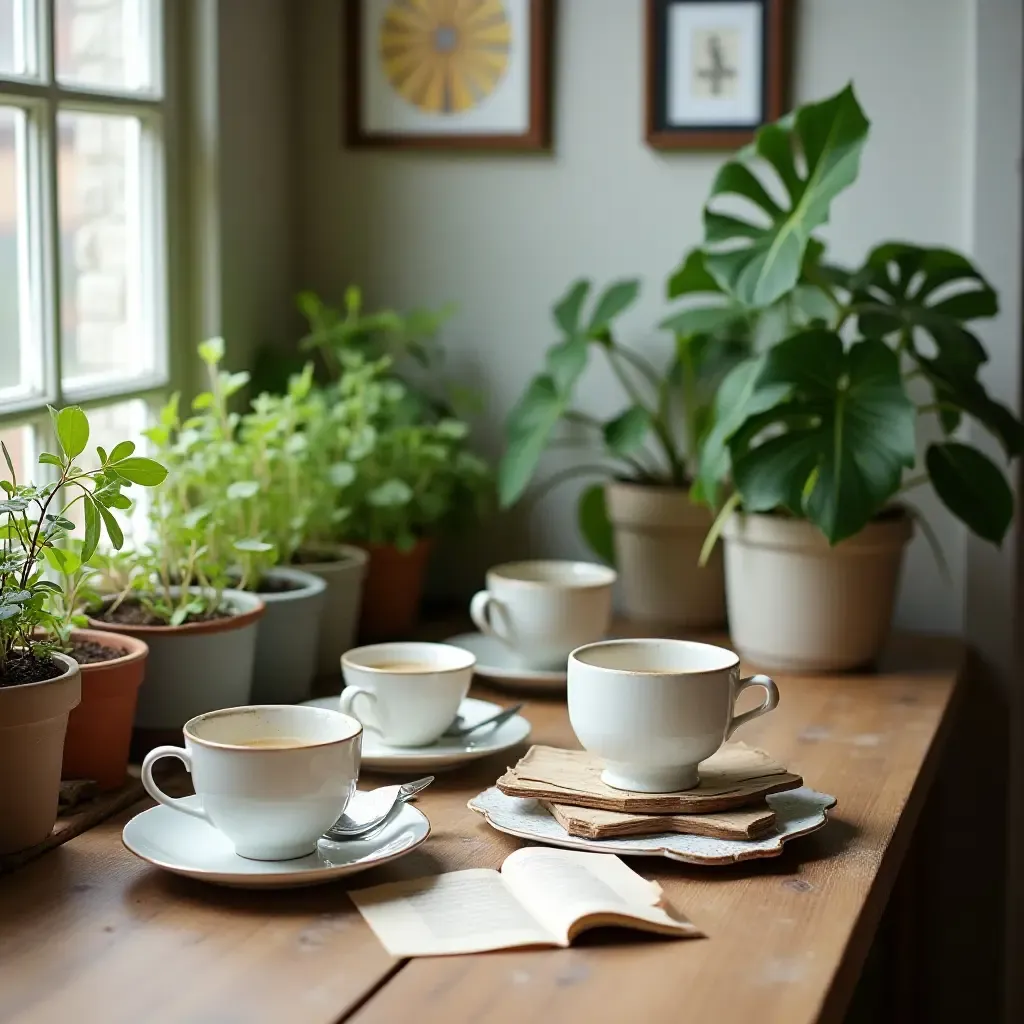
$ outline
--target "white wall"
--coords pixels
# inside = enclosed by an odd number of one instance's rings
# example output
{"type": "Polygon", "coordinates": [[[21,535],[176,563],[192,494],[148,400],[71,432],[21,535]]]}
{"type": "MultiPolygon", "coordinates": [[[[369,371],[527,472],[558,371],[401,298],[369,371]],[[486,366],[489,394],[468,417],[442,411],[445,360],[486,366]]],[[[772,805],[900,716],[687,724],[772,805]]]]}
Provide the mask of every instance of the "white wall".
{"type": "MultiPolygon", "coordinates": [[[[307,0],[299,10],[296,36],[298,213],[297,282],[337,298],[348,281],[361,281],[374,301],[406,306],[455,300],[461,309],[446,336],[456,372],[485,388],[489,403],[482,436],[492,452],[499,450],[501,421],[553,339],[548,310],[553,299],[578,275],[603,280],[637,274],[646,283],[643,301],[624,323],[625,334],[655,356],[667,352],[667,339],[650,331],[660,312],[664,277],[682,252],[699,239],[701,204],[721,156],[696,153],[656,154],[642,142],[643,4],[640,0],[562,0],[558,5],[555,96],[555,154],[529,156],[352,152],[341,147],[339,9],[338,0],[307,0]]],[[[838,202],[828,234],[837,256],[856,259],[877,241],[893,238],[969,248],[973,235],[969,140],[972,130],[967,77],[975,70],[967,44],[973,0],[818,0],[803,3],[795,48],[794,89],[797,102],[823,96],[852,79],[874,125],[857,187],[838,202]]],[[[935,630],[960,630],[962,623],[965,535],[925,493],[919,501],[940,537],[954,580],[944,584],[922,540],[912,549],[898,612],[900,623],[935,630]]],[[[484,560],[524,548],[564,554],[581,550],[574,523],[573,491],[566,487],[530,518],[528,538],[514,515],[491,528],[484,547],[454,569],[460,586],[471,585],[484,560]]],[[[605,373],[588,376],[584,405],[606,415],[624,402],[605,373]]]]}

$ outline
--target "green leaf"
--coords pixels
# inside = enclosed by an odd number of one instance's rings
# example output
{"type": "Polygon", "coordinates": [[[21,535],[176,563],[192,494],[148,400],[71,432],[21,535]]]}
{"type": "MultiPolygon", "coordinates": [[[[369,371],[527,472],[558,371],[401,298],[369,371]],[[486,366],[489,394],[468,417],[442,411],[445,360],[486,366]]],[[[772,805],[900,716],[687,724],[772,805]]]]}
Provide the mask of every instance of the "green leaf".
{"type": "Polygon", "coordinates": [[[769,351],[757,387],[787,386],[791,397],[759,418],[758,428],[781,427],[785,432],[758,442],[747,451],[732,451],[733,477],[746,511],[763,512],[784,508],[815,523],[832,545],[860,531],[899,490],[903,468],[914,466],[916,409],[905,393],[896,354],[879,340],[859,340],[846,351],[838,333],[818,329],[797,334],[769,351]]]}
{"type": "Polygon", "coordinates": [[[44,591],[57,594],[63,594],[62,588],[56,583],[50,580],[40,579],[33,585],[33,589],[37,591],[44,591]]]}
{"type": "Polygon", "coordinates": [[[393,507],[405,505],[413,498],[413,492],[410,486],[403,480],[394,478],[384,482],[367,493],[367,502],[374,507],[393,507]]]}
{"type": "MultiPolygon", "coordinates": [[[[109,461],[115,463],[127,458],[134,453],[136,446],[134,442],[128,440],[117,443],[109,455],[109,461]]],[[[106,458],[101,461],[107,462],[106,458]]],[[[98,449],[101,453],[103,449],[98,449]]]]}
{"type": "Polygon", "coordinates": [[[955,441],[929,445],[926,455],[926,466],[936,492],[945,505],[978,536],[1000,546],[1013,519],[1013,495],[1003,473],[989,458],[976,449],[955,441]]]}
{"type": "Polygon", "coordinates": [[[142,457],[131,457],[118,462],[116,472],[133,483],[149,487],[159,485],[167,476],[166,468],[154,460],[142,457]]]}
{"type": "Polygon", "coordinates": [[[16,475],[12,459],[5,443],[0,440],[0,450],[2,453],[7,466],[10,477],[12,483],[16,482],[16,475]]]}
{"type": "Polygon", "coordinates": [[[832,200],[856,179],[861,152],[870,127],[850,85],[839,93],[823,101],[807,105],[778,122],[759,129],[752,144],[721,168],[712,186],[709,202],[704,212],[706,268],[722,287],[744,305],[756,308],[768,306],[790,291],[798,280],[813,230],[827,222],[832,200]],[[758,157],[773,169],[786,197],[781,206],[750,168],[758,157]],[[720,209],[722,197],[736,197],[756,208],[756,215],[749,219],[720,209]],[[798,152],[803,156],[803,167],[798,162],[798,152]]]}
{"type": "Polygon", "coordinates": [[[356,468],[350,463],[341,461],[334,463],[328,467],[327,474],[329,480],[332,485],[339,488],[343,488],[349,486],[356,478],[356,468]]]}
{"type": "Polygon", "coordinates": [[[582,307],[591,288],[591,283],[583,278],[574,283],[554,306],[552,311],[555,322],[567,335],[573,335],[579,331],[582,307]]]}
{"type": "Polygon", "coordinates": [[[571,398],[573,388],[586,366],[589,346],[586,337],[577,335],[551,347],[546,355],[546,372],[553,381],[558,392],[566,398],[571,398]]]}
{"type": "Polygon", "coordinates": [[[632,279],[614,283],[605,290],[598,301],[587,329],[588,335],[592,336],[599,335],[607,329],[612,321],[631,304],[635,301],[639,292],[640,284],[639,280],[632,279]]]}
{"type": "Polygon", "coordinates": [[[81,565],[81,558],[77,553],[71,550],[48,546],[43,549],[44,557],[49,565],[56,571],[68,575],[75,573],[81,565]]]}
{"type": "Polygon", "coordinates": [[[20,607],[16,605],[0,604],[0,621],[10,620],[23,613],[20,607]]]}
{"type": "Polygon", "coordinates": [[[273,545],[257,538],[251,538],[235,541],[232,546],[235,550],[247,553],[267,553],[274,550],[273,545]]]}
{"type": "Polygon", "coordinates": [[[726,329],[735,324],[745,323],[746,314],[743,308],[735,304],[690,307],[671,315],[660,322],[658,327],[682,335],[712,333],[726,329]]]}
{"type": "Polygon", "coordinates": [[[58,468],[62,468],[63,464],[60,458],[54,454],[44,452],[39,455],[38,460],[39,464],[47,464],[57,466],[58,468]]]}
{"type": "Polygon", "coordinates": [[[83,503],[85,527],[83,545],[80,556],[83,562],[87,562],[93,555],[99,542],[101,527],[100,517],[96,503],[90,494],[87,494],[83,503]]]}
{"type": "Polygon", "coordinates": [[[546,375],[535,377],[510,414],[506,426],[507,446],[498,471],[499,499],[502,507],[509,507],[522,495],[534,473],[546,447],[552,430],[564,411],[565,405],[552,379],[546,375]]]}
{"type": "MultiPolygon", "coordinates": [[[[120,550],[124,542],[124,537],[119,525],[111,512],[101,504],[97,502],[92,502],[93,506],[98,511],[101,518],[106,529],[107,534],[115,550],[120,550]]],[[[87,560],[86,557],[83,551],[83,560],[87,560]]]]}
{"type": "Polygon", "coordinates": [[[225,345],[223,337],[215,337],[201,343],[198,348],[198,354],[204,363],[211,367],[217,366],[224,357],[225,351],[225,345]]]}
{"type": "Polygon", "coordinates": [[[96,449],[101,465],[105,465],[108,461],[108,456],[104,447],[97,445],[96,449]]]}
{"type": "Polygon", "coordinates": [[[670,300],[694,293],[722,293],[722,288],[706,268],[704,251],[695,248],[687,254],[678,268],[673,271],[666,284],[666,297],[670,300]]]}
{"type": "Polygon", "coordinates": [[[226,490],[226,497],[231,501],[244,500],[254,497],[258,494],[260,489],[258,481],[251,480],[231,482],[226,490]]]}
{"type": "Polygon", "coordinates": [[[603,427],[604,440],[608,448],[616,455],[625,456],[631,455],[641,447],[652,424],[649,412],[643,407],[637,405],[629,408],[615,418],[606,422],[603,427]]]}
{"type": "Polygon", "coordinates": [[[77,406],[70,406],[62,409],[57,413],[55,424],[57,437],[61,447],[69,460],[73,459],[83,452],[87,446],[90,432],[88,420],[82,409],[77,406]]]}
{"type": "Polygon", "coordinates": [[[584,489],[580,494],[577,509],[578,525],[583,538],[594,553],[605,562],[611,565],[615,565],[614,538],[613,528],[608,514],[605,497],[605,488],[603,484],[594,484],[584,489]]]}

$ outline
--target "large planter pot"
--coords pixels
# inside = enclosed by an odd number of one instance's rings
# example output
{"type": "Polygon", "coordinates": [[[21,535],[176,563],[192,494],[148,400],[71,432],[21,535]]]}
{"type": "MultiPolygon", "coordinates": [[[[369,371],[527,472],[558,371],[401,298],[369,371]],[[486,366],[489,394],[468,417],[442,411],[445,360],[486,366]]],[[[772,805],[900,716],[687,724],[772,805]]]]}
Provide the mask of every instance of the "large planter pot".
{"type": "Polygon", "coordinates": [[[108,661],[81,664],[81,703],[70,713],[64,747],[62,775],[63,779],[92,779],[102,791],[118,789],[126,780],[130,745],[139,689],[144,677],[149,648],[143,640],[123,634],[97,630],[79,629],[72,632],[72,640],[89,641],[124,653],[108,661]]]}
{"type": "Polygon", "coordinates": [[[686,489],[642,485],[612,480],[606,486],[605,494],[609,517],[613,525],[616,564],[621,580],[625,614],[628,618],[673,628],[710,629],[722,626],[725,620],[725,587],[721,553],[717,548],[704,568],[698,565],[701,548],[713,520],[709,510],[692,502],[686,489]]]}
{"type": "Polygon", "coordinates": [[[280,704],[295,703],[310,697],[312,683],[316,673],[316,662],[326,584],[322,579],[307,572],[289,568],[274,568],[265,574],[267,584],[287,584],[291,589],[268,589],[259,593],[267,608],[259,623],[251,699],[253,704],[280,704]]]}
{"type": "Polygon", "coordinates": [[[348,545],[333,545],[302,551],[301,569],[322,579],[326,585],[320,624],[320,632],[316,658],[316,675],[339,675],[341,655],[354,646],[368,559],[367,551],[348,545]]]}
{"type": "Polygon", "coordinates": [[[736,515],[729,518],[723,530],[730,630],[737,651],[752,664],[769,669],[813,672],[850,669],[873,662],[888,637],[903,553],[912,533],[912,521],[904,513],[876,520],[858,534],[831,547],[819,531],[809,523],[774,515],[736,515]]]}
{"type": "Polygon", "coordinates": [[[144,641],[150,650],[144,681],[139,691],[132,752],[135,757],[160,744],[180,741],[182,726],[191,718],[208,711],[250,704],[258,622],[264,611],[264,602],[254,594],[225,589],[224,601],[234,614],[218,619],[175,626],[133,625],[90,619],[91,628],[124,634],[144,641]]]}
{"type": "Polygon", "coordinates": [[[421,539],[410,551],[402,551],[391,545],[370,544],[365,546],[369,561],[364,587],[359,627],[360,639],[369,642],[407,636],[417,623],[428,560],[433,547],[433,540],[421,539]]]}
{"type": "Polygon", "coordinates": [[[81,697],[79,664],[57,653],[54,658],[64,666],[64,672],[54,679],[0,688],[0,854],[10,853],[39,844],[50,834],[57,815],[61,774],[62,753],[69,712],[78,704],[81,697]]]}

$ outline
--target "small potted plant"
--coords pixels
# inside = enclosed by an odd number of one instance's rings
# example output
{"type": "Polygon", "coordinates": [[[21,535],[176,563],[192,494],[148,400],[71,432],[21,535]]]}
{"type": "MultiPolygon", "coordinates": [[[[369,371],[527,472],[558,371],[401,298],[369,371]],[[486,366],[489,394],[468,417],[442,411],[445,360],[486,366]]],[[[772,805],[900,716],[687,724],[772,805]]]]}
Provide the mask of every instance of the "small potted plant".
{"type": "Polygon", "coordinates": [[[26,848],[47,838],[56,817],[64,742],[69,712],[81,701],[82,687],[78,663],[59,650],[50,598],[62,588],[44,575],[47,553],[59,545],[76,526],[68,516],[79,501],[84,511],[83,554],[91,555],[104,532],[116,549],[124,539],[114,511],[131,505],[122,491],[134,483],[147,486],[161,482],[166,471],[152,460],[135,456],[130,441],[117,444],[109,454],[97,448],[98,468],[86,471],[74,461],[86,450],[90,430],[86,415],[78,406],[51,412],[59,452],[41,454],[40,464],[54,466],[56,478],[43,486],[19,482],[7,449],[0,444],[9,476],[0,480],[3,497],[0,501],[0,854],[26,848]]]}
{"type": "Polygon", "coordinates": [[[720,557],[713,555],[705,569],[697,568],[698,553],[711,520],[706,509],[695,502],[691,487],[697,468],[697,455],[715,386],[726,370],[747,354],[759,317],[730,304],[705,269],[699,251],[688,254],[667,281],[667,296],[684,304],[659,325],[674,334],[674,351],[667,367],[660,372],[642,353],[620,342],[612,332],[616,319],[635,302],[640,282],[629,280],[614,283],[596,298],[588,316],[584,310],[592,286],[584,279],[573,284],[552,309],[561,337],[547,352],[544,371],[533,378],[507,420],[506,450],[499,469],[499,496],[502,506],[511,506],[523,495],[546,451],[564,449],[576,457],[569,466],[551,476],[541,490],[575,477],[606,477],[605,483],[592,485],[581,492],[577,519],[585,540],[598,556],[617,565],[622,581],[626,614],[631,618],[678,627],[707,628],[721,625],[725,618],[724,583],[720,557]],[[598,418],[576,407],[577,390],[593,351],[599,351],[626,394],[628,405],[608,418],[598,418]]]}
{"type": "Polygon", "coordinates": [[[811,233],[827,220],[832,199],[854,182],[870,125],[849,87],[759,131],[752,146],[721,168],[705,212],[707,269],[733,302],[751,310],[787,304],[797,292],[817,292],[827,306],[821,317],[735,367],[720,389],[701,457],[701,493],[718,514],[704,551],[723,533],[732,638],[743,657],[770,669],[833,670],[857,667],[874,660],[888,635],[902,555],[917,517],[904,500],[916,487],[929,482],[948,509],[979,537],[1000,544],[1013,518],[1013,498],[1002,468],[956,434],[965,417],[994,434],[1009,461],[1024,450],[1024,424],[988,394],[978,375],[987,356],[970,323],[996,314],[996,294],[970,261],[949,249],[883,242],[853,270],[824,260],[824,245],[811,233]],[[917,426],[923,417],[931,421],[922,472],[907,476],[919,464],[917,426]]]}

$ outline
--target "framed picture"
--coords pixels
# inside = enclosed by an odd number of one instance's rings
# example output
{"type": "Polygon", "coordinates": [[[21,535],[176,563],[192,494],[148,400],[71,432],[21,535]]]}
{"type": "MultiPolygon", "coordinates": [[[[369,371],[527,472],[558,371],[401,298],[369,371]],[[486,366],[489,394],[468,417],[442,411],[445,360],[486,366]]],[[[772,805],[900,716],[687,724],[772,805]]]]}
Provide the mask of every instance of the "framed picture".
{"type": "Polygon", "coordinates": [[[647,51],[647,142],[658,149],[712,148],[729,150],[749,141],[758,127],[784,115],[787,99],[789,18],[792,0],[648,0],[647,51]]]}
{"type": "Polygon", "coordinates": [[[543,150],[551,146],[550,99],[553,0],[344,0],[346,51],[345,88],[345,138],[350,146],[363,147],[543,150]]]}

